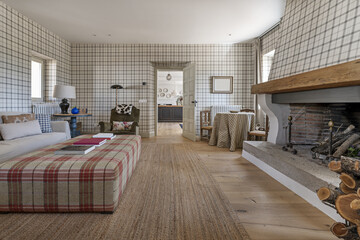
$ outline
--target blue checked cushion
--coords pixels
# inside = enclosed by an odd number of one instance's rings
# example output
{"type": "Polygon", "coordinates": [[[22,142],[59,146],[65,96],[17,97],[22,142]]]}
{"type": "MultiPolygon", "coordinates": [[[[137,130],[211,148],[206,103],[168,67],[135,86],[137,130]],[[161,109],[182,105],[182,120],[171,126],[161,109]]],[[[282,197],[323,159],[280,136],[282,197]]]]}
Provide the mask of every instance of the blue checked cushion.
{"type": "Polygon", "coordinates": [[[35,117],[39,122],[42,133],[49,133],[53,132],[50,121],[51,121],[50,116],[49,114],[36,114],[35,117]]]}

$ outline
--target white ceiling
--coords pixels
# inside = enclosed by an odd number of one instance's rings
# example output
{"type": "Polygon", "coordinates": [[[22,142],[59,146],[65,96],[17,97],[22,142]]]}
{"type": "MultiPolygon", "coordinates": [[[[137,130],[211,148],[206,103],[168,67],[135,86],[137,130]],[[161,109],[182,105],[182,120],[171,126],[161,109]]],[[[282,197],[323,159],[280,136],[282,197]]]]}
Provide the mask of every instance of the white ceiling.
{"type": "Polygon", "coordinates": [[[197,44],[220,43],[234,43],[247,41],[258,36],[280,20],[283,14],[286,0],[105,0],[101,1],[97,0],[2,0],[7,4],[31,19],[37,22],[68,41],[75,43],[148,43],[171,44],[197,44]]]}

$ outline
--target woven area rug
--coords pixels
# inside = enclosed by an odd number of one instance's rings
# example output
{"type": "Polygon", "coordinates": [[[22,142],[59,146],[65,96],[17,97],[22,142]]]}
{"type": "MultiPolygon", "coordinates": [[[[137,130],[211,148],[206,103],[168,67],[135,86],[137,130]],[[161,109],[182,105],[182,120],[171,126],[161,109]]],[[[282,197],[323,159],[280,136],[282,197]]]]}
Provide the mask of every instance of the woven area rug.
{"type": "Polygon", "coordinates": [[[122,197],[115,213],[111,214],[89,214],[85,213],[63,214],[0,214],[0,239],[128,239],[240,239],[244,240],[249,239],[248,235],[239,220],[235,212],[215,181],[197,155],[191,148],[190,144],[161,144],[145,143],[142,147],[142,154],[134,173],[122,197]]]}

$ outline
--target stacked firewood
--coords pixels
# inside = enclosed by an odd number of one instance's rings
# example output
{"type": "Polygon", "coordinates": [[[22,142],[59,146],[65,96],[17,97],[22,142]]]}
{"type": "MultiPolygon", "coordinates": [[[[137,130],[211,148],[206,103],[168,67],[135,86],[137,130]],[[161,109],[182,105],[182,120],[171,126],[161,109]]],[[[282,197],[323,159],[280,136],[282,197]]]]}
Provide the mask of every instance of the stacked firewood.
{"type": "Polygon", "coordinates": [[[346,152],[347,152],[350,146],[356,146],[354,147],[360,149],[360,134],[357,130],[354,125],[350,125],[342,132],[336,132],[333,134],[332,141],[330,141],[330,138],[327,138],[316,147],[315,146],[312,150],[313,152],[325,155],[330,156],[330,155],[336,158],[340,158],[346,152]],[[333,152],[329,153],[330,147],[330,143],[332,147],[332,151],[333,152]]]}
{"type": "Polygon", "coordinates": [[[347,240],[360,240],[360,162],[358,159],[342,156],[340,161],[331,161],[328,166],[331,170],[340,174],[341,183],[340,183],[338,188],[332,189],[328,187],[322,187],[317,192],[318,198],[326,204],[336,209],[340,216],[346,220],[345,223],[336,222],[330,229],[335,236],[347,240]]]}

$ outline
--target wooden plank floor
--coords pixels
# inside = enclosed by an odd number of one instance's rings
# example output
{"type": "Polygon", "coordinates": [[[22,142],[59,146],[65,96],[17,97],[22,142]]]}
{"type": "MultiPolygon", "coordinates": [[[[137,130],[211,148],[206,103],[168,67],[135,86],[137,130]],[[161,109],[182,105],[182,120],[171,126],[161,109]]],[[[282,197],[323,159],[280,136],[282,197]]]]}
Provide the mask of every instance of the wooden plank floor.
{"type": "MultiPolygon", "coordinates": [[[[245,159],[241,157],[241,151],[231,152],[226,149],[210,146],[205,142],[197,142],[191,145],[203,161],[219,184],[235,210],[237,211],[242,222],[252,239],[265,240],[265,239],[278,240],[288,239],[297,240],[327,240],[338,239],[330,233],[329,228],[334,221],[330,218],[263,172],[245,159]]],[[[163,131],[163,135],[153,138],[143,138],[143,142],[166,143],[172,144],[190,141],[182,137],[179,132],[178,123],[167,123],[159,126],[159,132],[163,131]],[[166,133],[167,130],[172,128],[171,133],[166,133]]]]}

